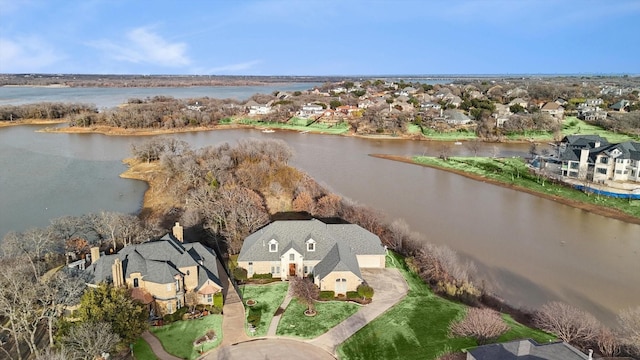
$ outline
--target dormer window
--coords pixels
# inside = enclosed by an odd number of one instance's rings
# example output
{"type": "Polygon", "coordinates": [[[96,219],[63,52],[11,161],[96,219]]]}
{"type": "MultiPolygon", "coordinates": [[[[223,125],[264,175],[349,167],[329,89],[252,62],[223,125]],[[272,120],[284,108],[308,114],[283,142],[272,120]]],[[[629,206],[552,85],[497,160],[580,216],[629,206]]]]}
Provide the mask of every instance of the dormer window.
{"type": "Polygon", "coordinates": [[[311,252],[315,251],[315,247],[316,243],[313,239],[310,239],[306,241],[307,251],[311,252]]]}
{"type": "Polygon", "coordinates": [[[277,252],[278,250],[278,242],[274,239],[273,239],[269,241],[269,252],[277,252]]]}

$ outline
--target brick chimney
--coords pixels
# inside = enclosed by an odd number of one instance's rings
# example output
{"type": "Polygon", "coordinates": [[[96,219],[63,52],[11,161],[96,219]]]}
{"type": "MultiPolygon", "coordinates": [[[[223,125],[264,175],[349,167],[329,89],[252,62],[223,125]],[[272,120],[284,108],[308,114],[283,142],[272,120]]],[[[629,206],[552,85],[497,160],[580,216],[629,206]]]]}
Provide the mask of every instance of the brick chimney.
{"type": "Polygon", "coordinates": [[[172,228],[173,236],[181,242],[185,241],[184,240],[184,231],[183,227],[178,223],[180,222],[176,222],[174,227],[172,228]]]}
{"type": "Polygon", "coordinates": [[[92,247],[90,250],[91,260],[91,264],[95,263],[100,257],[100,254],[99,247],[92,247]]]}

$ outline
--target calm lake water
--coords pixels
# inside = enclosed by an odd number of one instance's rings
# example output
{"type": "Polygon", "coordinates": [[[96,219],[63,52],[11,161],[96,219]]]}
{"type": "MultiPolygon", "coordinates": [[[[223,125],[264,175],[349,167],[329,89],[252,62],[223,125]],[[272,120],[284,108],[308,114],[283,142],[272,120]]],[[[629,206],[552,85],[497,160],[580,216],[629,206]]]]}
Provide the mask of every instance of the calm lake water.
{"type": "MultiPolygon", "coordinates": [[[[219,144],[249,137],[282,139],[292,146],[297,154],[292,164],[305,171],[335,192],[384,211],[390,219],[402,218],[431,242],[448,245],[475,262],[478,267],[478,279],[499,296],[518,306],[537,307],[549,300],[559,299],[583,308],[611,324],[616,313],[623,308],[640,305],[640,226],[595,215],[547,200],[432,169],[369,157],[372,152],[405,155],[420,154],[437,155],[440,144],[432,142],[363,139],[289,132],[262,133],[257,130],[222,130],[174,135],[196,147],[219,144]]],[[[0,167],[5,170],[0,175],[0,237],[9,231],[21,231],[34,226],[46,226],[51,218],[106,210],[111,211],[134,212],[139,210],[146,185],[138,181],[121,179],[117,176],[126,169],[121,160],[129,155],[130,144],[145,141],[145,137],[110,137],[97,134],[52,134],[35,132],[37,125],[0,129],[0,167]]],[[[528,146],[521,144],[500,144],[500,156],[516,156],[528,153],[528,146]]],[[[452,154],[471,155],[464,145],[452,147],[452,154]]],[[[494,144],[484,144],[479,154],[491,154],[494,144]]]]}

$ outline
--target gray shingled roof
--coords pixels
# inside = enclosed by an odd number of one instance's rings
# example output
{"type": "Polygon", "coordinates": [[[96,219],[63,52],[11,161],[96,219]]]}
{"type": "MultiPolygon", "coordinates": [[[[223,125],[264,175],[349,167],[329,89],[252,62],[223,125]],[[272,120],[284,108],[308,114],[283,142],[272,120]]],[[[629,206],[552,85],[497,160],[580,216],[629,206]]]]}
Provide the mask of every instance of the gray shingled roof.
{"type": "Polygon", "coordinates": [[[581,360],[588,359],[587,355],[581,352],[567,343],[561,342],[545,344],[539,344],[532,340],[522,340],[504,343],[485,345],[467,351],[477,360],[538,360],[581,360]],[[521,351],[521,355],[518,355],[518,349],[522,346],[523,351],[521,351]]]}
{"type": "Polygon", "coordinates": [[[349,271],[353,273],[361,279],[362,279],[356,255],[350,247],[345,242],[337,242],[331,249],[322,260],[314,268],[314,275],[321,279],[325,277],[333,271],[349,271]]]}
{"type": "Polygon", "coordinates": [[[602,137],[598,135],[568,135],[563,138],[562,142],[567,144],[569,147],[576,148],[591,148],[595,147],[595,143],[598,142],[600,143],[600,146],[608,145],[609,143],[606,138],[602,137]]]}
{"type": "Polygon", "coordinates": [[[199,243],[191,243],[183,244],[169,234],[158,240],[135,245],[126,246],[115,255],[102,256],[86,270],[92,283],[112,282],[112,271],[111,267],[117,257],[122,261],[125,278],[136,272],[141,273],[145,281],[162,284],[173,283],[175,275],[180,274],[179,268],[194,266],[198,267],[199,288],[209,279],[221,287],[223,286],[220,280],[220,276],[217,257],[212,250],[199,243]],[[204,278],[202,274],[207,274],[204,278]]]}
{"type": "Polygon", "coordinates": [[[238,258],[239,261],[279,261],[282,254],[292,247],[301,253],[305,260],[323,260],[336,243],[341,242],[346,244],[352,248],[355,255],[382,255],[386,253],[378,236],[375,235],[355,224],[326,224],[316,219],[310,220],[290,220],[276,221],[248,236],[244,242],[238,258]],[[278,240],[278,252],[269,252],[269,242],[273,239],[278,240]],[[312,239],[316,242],[315,251],[307,251],[306,240],[312,239]]]}

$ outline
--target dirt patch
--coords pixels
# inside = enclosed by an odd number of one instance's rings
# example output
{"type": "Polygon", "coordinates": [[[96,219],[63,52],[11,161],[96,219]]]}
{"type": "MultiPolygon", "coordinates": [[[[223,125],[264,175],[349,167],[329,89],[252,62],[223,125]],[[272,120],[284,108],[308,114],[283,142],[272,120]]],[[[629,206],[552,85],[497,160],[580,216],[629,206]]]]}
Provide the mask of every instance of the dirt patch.
{"type": "Polygon", "coordinates": [[[554,201],[566,205],[593,213],[599,215],[611,218],[630,223],[640,224],[640,218],[629,215],[619,210],[587,203],[534,191],[530,189],[512,184],[508,184],[481,176],[454,169],[450,169],[426,164],[421,164],[414,162],[411,158],[404,156],[377,154],[370,154],[370,156],[378,158],[402,162],[432,168],[457,174],[467,178],[527,193],[536,196],[554,201]]]}

